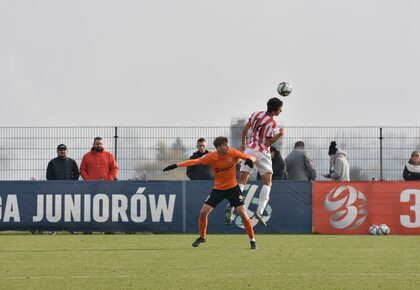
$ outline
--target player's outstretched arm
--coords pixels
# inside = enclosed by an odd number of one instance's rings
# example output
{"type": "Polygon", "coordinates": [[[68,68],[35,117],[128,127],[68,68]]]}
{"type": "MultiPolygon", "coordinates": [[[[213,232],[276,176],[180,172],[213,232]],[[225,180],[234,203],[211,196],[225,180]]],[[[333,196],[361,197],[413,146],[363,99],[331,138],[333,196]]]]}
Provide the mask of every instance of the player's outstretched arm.
{"type": "Polygon", "coordinates": [[[176,163],[177,167],[186,167],[198,165],[206,165],[210,164],[207,162],[209,161],[208,156],[211,153],[209,153],[200,158],[187,160],[182,162],[176,163]]]}
{"type": "Polygon", "coordinates": [[[177,164],[174,164],[170,165],[164,168],[163,171],[169,171],[174,169],[177,168],[177,164]]]}
{"type": "Polygon", "coordinates": [[[170,165],[163,169],[163,171],[167,171],[172,170],[178,167],[187,167],[202,164],[206,165],[208,164],[207,161],[208,161],[207,154],[201,158],[196,159],[192,159],[181,162],[174,164],[170,165]]]}
{"type": "Polygon", "coordinates": [[[246,146],[246,137],[251,126],[250,122],[248,121],[244,128],[243,129],[241,137],[241,142],[240,151],[243,152],[245,150],[246,146]]]}
{"type": "Polygon", "coordinates": [[[234,156],[243,160],[245,160],[245,164],[249,166],[251,168],[253,168],[254,162],[256,162],[256,158],[254,156],[246,154],[242,152],[237,150],[237,149],[232,148],[229,150],[231,150],[234,156]]]}

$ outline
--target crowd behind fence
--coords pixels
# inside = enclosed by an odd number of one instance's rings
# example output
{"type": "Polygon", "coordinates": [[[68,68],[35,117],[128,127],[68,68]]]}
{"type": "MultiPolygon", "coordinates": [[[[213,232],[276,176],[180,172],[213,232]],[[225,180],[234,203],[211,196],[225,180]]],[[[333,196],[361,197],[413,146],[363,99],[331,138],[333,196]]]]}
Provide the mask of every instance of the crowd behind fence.
{"type": "MultiPolygon", "coordinates": [[[[203,136],[208,142],[209,150],[214,150],[212,142],[216,136],[225,136],[229,138],[230,146],[239,148],[242,130],[245,120],[239,120],[229,126],[140,127],[114,126],[86,127],[0,127],[0,180],[45,180],[47,164],[56,154],[57,145],[63,143],[69,148],[68,157],[75,159],[79,166],[84,154],[90,150],[94,137],[99,136],[103,138],[107,149],[114,153],[119,166],[118,180],[135,179],[140,175],[150,180],[178,180],[187,179],[184,169],[169,172],[161,172],[164,166],[187,159],[195,150],[196,140],[203,136]]],[[[412,151],[420,149],[420,127],[409,126],[405,127],[352,126],[289,126],[283,139],[275,144],[284,158],[292,151],[295,142],[301,140],[313,157],[318,174],[317,179],[323,181],[322,173],[328,173],[329,165],[328,147],[331,141],[337,141],[338,147],[348,152],[351,180],[402,180],[403,167],[410,157],[412,151]]]]}

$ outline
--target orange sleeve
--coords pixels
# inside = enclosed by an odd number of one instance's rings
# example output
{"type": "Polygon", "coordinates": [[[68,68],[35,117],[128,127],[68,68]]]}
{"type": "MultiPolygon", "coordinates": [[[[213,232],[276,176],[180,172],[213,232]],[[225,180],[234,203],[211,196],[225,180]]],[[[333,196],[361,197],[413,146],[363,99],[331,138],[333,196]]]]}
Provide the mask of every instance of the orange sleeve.
{"type": "Polygon", "coordinates": [[[234,156],[244,160],[246,159],[250,159],[254,162],[256,162],[256,158],[255,157],[244,153],[234,148],[232,148],[233,150],[232,152],[234,156]]]}
{"type": "Polygon", "coordinates": [[[209,163],[208,153],[201,158],[196,159],[192,159],[178,163],[177,164],[178,167],[185,167],[197,165],[208,165],[209,163]]]}

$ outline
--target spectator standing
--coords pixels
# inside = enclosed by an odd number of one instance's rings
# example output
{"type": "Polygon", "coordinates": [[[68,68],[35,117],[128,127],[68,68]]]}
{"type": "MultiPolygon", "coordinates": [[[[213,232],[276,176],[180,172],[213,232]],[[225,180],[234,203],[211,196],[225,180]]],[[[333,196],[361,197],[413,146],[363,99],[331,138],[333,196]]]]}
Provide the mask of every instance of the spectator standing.
{"type": "Polygon", "coordinates": [[[420,153],[417,151],[413,151],[409,160],[406,164],[403,172],[403,176],[404,180],[408,181],[409,180],[415,180],[420,181],[420,153]]]}
{"type": "MultiPolygon", "coordinates": [[[[67,156],[68,150],[66,144],[59,144],[57,147],[57,157],[53,159],[48,163],[46,175],[47,180],[79,180],[79,169],[76,162],[72,159],[67,156]]],[[[34,234],[37,233],[42,234],[42,231],[30,231],[34,234]]],[[[50,231],[49,234],[55,234],[55,231],[50,231]]],[[[72,230],[71,233],[75,233],[72,230]]]]}
{"type": "Polygon", "coordinates": [[[77,163],[72,159],[67,156],[68,150],[66,145],[62,144],[57,146],[57,157],[49,161],[47,169],[46,176],[47,180],[79,180],[79,169],[77,163]]]}
{"type": "Polygon", "coordinates": [[[314,163],[310,154],[305,149],[305,145],[303,141],[297,141],[294,146],[294,150],[287,156],[286,160],[287,176],[288,180],[296,180],[301,181],[316,180],[316,171],[314,163]]]}
{"type": "MultiPolygon", "coordinates": [[[[190,180],[213,180],[213,175],[209,166],[199,164],[201,165],[197,165],[188,167],[186,173],[190,180]]],[[[203,138],[199,138],[197,141],[196,145],[197,151],[193,153],[191,157],[189,158],[190,160],[195,159],[201,158],[209,152],[206,148],[207,148],[206,140],[203,138]]]]}
{"type": "Polygon", "coordinates": [[[80,170],[83,180],[116,180],[118,172],[118,166],[116,161],[112,153],[108,151],[104,148],[103,139],[100,137],[96,137],[93,142],[93,146],[89,152],[84,155],[81,163],[80,170]]]}
{"type": "Polygon", "coordinates": [[[344,150],[336,148],[336,142],[332,141],[330,145],[328,153],[330,157],[330,173],[322,176],[329,178],[335,181],[350,181],[350,175],[349,164],[347,158],[347,154],[344,150]]]}
{"type": "MultiPolygon", "coordinates": [[[[286,164],[280,152],[274,146],[270,146],[270,152],[272,163],[272,167],[273,171],[272,180],[287,180],[286,164]]],[[[259,172],[258,171],[257,178],[259,180],[261,180],[261,176],[259,172]]]]}

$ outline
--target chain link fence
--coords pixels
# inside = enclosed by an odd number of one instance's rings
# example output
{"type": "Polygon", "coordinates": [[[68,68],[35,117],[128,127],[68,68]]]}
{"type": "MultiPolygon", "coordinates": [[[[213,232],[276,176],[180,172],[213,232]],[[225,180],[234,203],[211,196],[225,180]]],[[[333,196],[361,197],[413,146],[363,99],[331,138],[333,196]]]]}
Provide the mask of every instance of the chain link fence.
{"type": "MultiPolygon", "coordinates": [[[[161,170],[167,165],[187,159],[195,150],[196,140],[201,137],[207,139],[209,150],[214,150],[212,143],[216,136],[227,136],[230,141],[230,146],[238,148],[240,144],[241,132],[246,120],[239,119],[229,126],[220,126],[208,127],[200,126],[178,127],[16,127],[0,127],[0,180],[45,180],[47,164],[51,159],[56,157],[56,148],[58,144],[65,143],[69,149],[68,156],[76,160],[79,165],[84,154],[90,150],[94,137],[100,136],[104,139],[105,147],[115,154],[120,169],[117,179],[124,180],[140,178],[150,180],[176,180],[187,179],[184,168],[165,173],[161,170]]],[[[412,151],[420,148],[420,127],[388,127],[366,126],[349,127],[305,126],[291,126],[286,128],[286,136],[275,144],[284,158],[291,152],[296,141],[303,141],[314,160],[318,174],[318,180],[323,180],[322,173],[328,173],[329,165],[328,147],[331,141],[336,141],[339,147],[348,153],[352,180],[401,180],[404,167],[410,156],[412,151]]]]}

